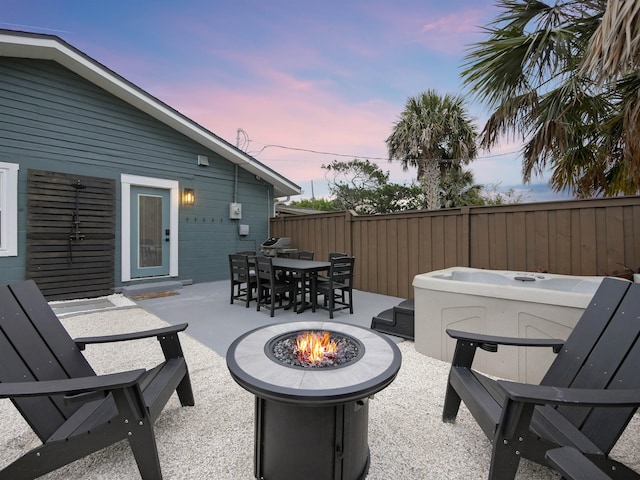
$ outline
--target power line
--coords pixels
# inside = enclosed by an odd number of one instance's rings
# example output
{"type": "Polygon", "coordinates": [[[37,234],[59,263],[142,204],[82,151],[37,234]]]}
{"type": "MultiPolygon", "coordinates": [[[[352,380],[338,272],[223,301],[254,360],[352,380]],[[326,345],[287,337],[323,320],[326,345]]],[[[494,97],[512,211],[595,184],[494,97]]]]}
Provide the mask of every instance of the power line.
{"type": "MultiPolygon", "coordinates": [[[[259,150],[255,152],[246,152],[253,156],[257,156],[268,148],[279,148],[287,150],[304,152],[322,155],[327,155],[339,157],[358,158],[362,158],[372,160],[379,160],[390,161],[389,157],[373,157],[365,155],[357,155],[320,151],[318,150],[287,146],[275,144],[263,144],[263,147],[259,150]]],[[[515,154],[519,152],[517,151],[481,156],[477,157],[473,160],[495,158],[515,154]]],[[[262,143],[254,140],[250,140],[246,143],[262,143]]]]}
{"type": "Polygon", "coordinates": [[[265,144],[263,148],[252,155],[256,156],[263,152],[267,148],[273,147],[278,148],[295,151],[299,151],[317,154],[326,155],[336,156],[340,157],[361,158],[365,158],[379,160],[388,160],[387,158],[363,156],[344,154],[329,152],[325,152],[316,150],[294,147],[290,147],[281,145],[273,144],[265,144]]]}

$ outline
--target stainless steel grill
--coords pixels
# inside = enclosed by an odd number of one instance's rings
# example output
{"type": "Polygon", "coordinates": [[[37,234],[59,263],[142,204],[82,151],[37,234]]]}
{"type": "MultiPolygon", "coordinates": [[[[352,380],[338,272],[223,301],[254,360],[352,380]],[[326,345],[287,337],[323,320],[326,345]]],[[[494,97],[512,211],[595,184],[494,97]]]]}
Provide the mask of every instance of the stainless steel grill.
{"type": "Polygon", "coordinates": [[[288,248],[291,243],[291,238],[287,237],[271,237],[261,244],[261,251],[262,255],[271,257],[287,255],[291,253],[295,253],[297,249],[288,248]]]}

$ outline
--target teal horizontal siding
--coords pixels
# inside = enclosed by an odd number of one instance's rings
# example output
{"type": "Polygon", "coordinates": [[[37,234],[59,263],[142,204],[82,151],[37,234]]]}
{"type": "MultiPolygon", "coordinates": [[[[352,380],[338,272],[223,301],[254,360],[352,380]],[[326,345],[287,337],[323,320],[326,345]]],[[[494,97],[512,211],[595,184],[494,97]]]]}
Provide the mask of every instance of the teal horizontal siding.
{"type": "MultiPolygon", "coordinates": [[[[26,238],[26,173],[30,169],[89,175],[116,180],[116,235],[118,240],[115,255],[116,274],[115,285],[120,286],[120,175],[124,173],[179,181],[181,187],[195,188],[197,205],[180,208],[179,278],[202,282],[228,278],[227,254],[238,250],[257,249],[268,236],[268,209],[272,193],[252,175],[238,168],[237,195],[234,199],[235,179],[235,166],[225,159],[54,62],[2,57],[0,62],[0,161],[19,163],[19,243],[23,246],[26,238]],[[229,205],[233,200],[243,204],[243,220],[229,220],[229,205]],[[250,235],[243,237],[238,236],[238,223],[249,224],[250,235]],[[209,157],[209,167],[197,166],[197,154],[209,157]]],[[[25,267],[24,249],[20,250],[18,258],[0,258],[0,281],[7,282],[23,279],[25,267]]]]}

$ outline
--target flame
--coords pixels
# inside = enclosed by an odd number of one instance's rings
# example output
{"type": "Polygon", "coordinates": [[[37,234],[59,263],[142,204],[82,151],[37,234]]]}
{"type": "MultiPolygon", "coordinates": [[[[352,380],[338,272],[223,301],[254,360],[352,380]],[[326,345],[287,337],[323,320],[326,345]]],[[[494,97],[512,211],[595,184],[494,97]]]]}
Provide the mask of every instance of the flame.
{"type": "Polygon", "coordinates": [[[301,333],[296,340],[297,351],[300,362],[304,364],[318,365],[326,361],[333,361],[335,357],[335,353],[337,349],[337,345],[335,341],[331,340],[329,331],[319,332],[309,332],[301,333]]]}

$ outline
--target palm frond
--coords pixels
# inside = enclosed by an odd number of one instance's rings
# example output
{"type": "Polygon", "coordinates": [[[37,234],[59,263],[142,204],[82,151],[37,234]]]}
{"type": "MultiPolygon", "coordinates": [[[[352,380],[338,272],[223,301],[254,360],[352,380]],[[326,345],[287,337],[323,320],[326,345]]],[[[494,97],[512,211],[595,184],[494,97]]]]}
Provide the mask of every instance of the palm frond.
{"type": "MultiPolygon", "coordinates": [[[[461,76],[466,87],[493,110],[481,134],[481,147],[490,148],[502,137],[511,135],[523,138],[523,177],[525,182],[549,168],[553,171],[551,183],[555,189],[569,190],[579,197],[635,192],[640,182],[640,31],[640,2],[633,0],[558,0],[548,4],[538,0],[502,0],[497,3],[502,13],[485,29],[489,38],[473,45],[466,57],[461,76]],[[626,67],[605,84],[595,82],[590,71],[582,67],[588,47],[592,58],[595,51],[626,67]]],[[[613,62],[598,66],[603,72],[611,74],[613,62]]]]}
{"type": "Polygon", "coordinates": [[[595,74],[598,82],[602,83],[613,80],[638,68],[640,64],[640,2],[633,0],[609,0],[607,7],[602,17],[601,23],[591,38],[583,62],[583,72],[595,74]]]}

